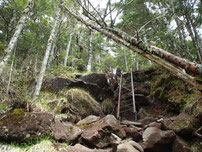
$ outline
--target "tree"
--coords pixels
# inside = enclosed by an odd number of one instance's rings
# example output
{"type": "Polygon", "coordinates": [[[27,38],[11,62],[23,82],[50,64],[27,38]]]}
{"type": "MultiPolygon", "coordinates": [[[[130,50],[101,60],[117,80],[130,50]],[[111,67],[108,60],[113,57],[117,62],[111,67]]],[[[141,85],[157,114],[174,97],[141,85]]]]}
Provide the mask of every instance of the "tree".
{"type": "Polygon", "coordinates": [[[7,48],[5,49],[6,55],[0,63],[0,74],[2,74],[3,70],[7,64],[9,59],[10,59],[10,58],[15,46],[17,43],[19,37],[23,28],[27,18],[28,18],[30,10],[31,10],[34,4],[34,0],[29,0],[24,10],[23,14],[18,22],[18,26],[17,24],[15,32],[10,41],[7,48]]]}
{"type": "MultiPolygon", "coordinates": [[[[173,73],[178,77],[191,84],[198,88],[200,90],[202,90],[202,85],[198,82],[196,81],[194,77],[179,69],[179,67],[182,68],[188,72],[190,72],[196,74],[201,74],[202,72],[202,65],[191,62],[187,60],[174,55],[162,49],[155,46],[149,44],[145,42],[141,41],[138,40],[138,37],[136,38],[118,29],[103,26],[103,23],[98,23],[98,25],[96,25],[87,21],[83,18],[81,14],[75,13],[72,9],[65,7],[65,10],[68,12],[78,20],[87,26],[102,33],[103,34],[121,44],[135,51],[139,54],[156,63],[173,73]]],[[[97,24],[97,20],[93,20],[96,22],[97,24]]]]}
{"type": "Polygon", "coordinates": [[[91,72],[92,68],[92,64],[93,52],[93,48],[92,44],[93,38],[93,34],[91,30],[90,29],[89,36],[89,42],[88,55],[89,55],[87,67],[87,71],[90,72],[91,72]]]}
{"type": "Polygon", "coordinates": [[[61,15],[62,5],[63,3],[62,0],[59,6],[59,8],[56,13],[56,18],[55,18],[51,33],[48,41],[44,57],[43,62],[41,68],[41,69],[37,82],[36,88],[34,94],[34,96],[38,96],[40,92],[43,79],[45,71],[46,71],[46,67],[47,65],[50,52],[52,44],[54,40],[56,32],[56,29],[61,15]]]}

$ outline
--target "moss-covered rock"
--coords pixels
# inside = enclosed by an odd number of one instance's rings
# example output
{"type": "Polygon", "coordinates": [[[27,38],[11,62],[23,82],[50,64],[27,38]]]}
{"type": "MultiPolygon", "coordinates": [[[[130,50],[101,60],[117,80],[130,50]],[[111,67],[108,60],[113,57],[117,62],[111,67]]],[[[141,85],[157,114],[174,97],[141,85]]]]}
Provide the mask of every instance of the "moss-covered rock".
{"type": "Polygon", "coordinates": [[[25,142],[49,135],[51,127],[50,129],[50,127],[53,121],[53,115],[48,113],[35,113],[25,112],[25,110],[23,109],[16,109],[12,111],[14,112],[8,113],[7,113],[4,115],[0,116],[0,139],[1,141],[10,142],[25,142]]]}
{"type": "Polygon", "coordinates": [[[194,131],[199,125],[198,121],[192,116],[188,115],[184,113],[181,113],[180,115],[165,119],[162,123],[163,128],[165,129],[172,130],[177,134],[187,139],[191,139],[192,136],[194,131]]]}
{"type": "MultiPolygon", "coordinates": [[[[68,90],[63,90],[58,93],[58,95],[61,97],[55,100],[48,103],[47,103],[50,108],[57,114],[61,114],[59,113],[65,114],[72,115],[70,116],[75,115],[81,119],[82,119],[92,114],[93,115],[101,115],[102,113],[101,105],[93,98],[89,95],[89,93],[83,90],[79,89],[72,89],[68,90]]],[[[77,121],[79,121],[78,119],[77,121]]]]}

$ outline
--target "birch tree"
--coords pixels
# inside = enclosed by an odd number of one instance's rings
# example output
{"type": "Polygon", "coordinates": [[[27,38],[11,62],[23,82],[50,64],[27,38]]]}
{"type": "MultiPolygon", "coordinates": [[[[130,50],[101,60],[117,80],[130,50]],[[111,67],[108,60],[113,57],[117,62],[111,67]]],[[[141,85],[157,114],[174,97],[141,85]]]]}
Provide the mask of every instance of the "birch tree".
{"type": "Polygon", "coordinates": [[[38,96],[40,92],[41,88],[44,75],[48,61],[49,56],[52,44],[56,35],[56,28],[59,22],[61,16],[62,6],[62,2],[63,4],[62,0],[61,2],[58,9],[56,13],[56,18],[55,18],[51,33],[49,37],[45,53],[41,68],[39,76],[37,82],[36,88],[34,93],[34,97],[38,96]]]}
{"type": "Polygon", "coordinates": [[[75,26],[70,34],[69,40],[66,50],[65,58],[64,62],[64,66],[68,65],[67,64],[69,53],[71,45],[72,39],[74,32],[75,28],[75,26]]]}
{"type": "Polygon", "coordinates": [[[89,41],[89,47],[88,52],[89,56],[88,60],[87,71],[90,72],[91,72],[92,68],[92,63],[93,53],[93,49],[92,45],[93,35],[92,31],[90,31],[90,34],[89,38],[90,36],[89,41]]]}
{"type": "Polygon", "coordinates": [[[198,75],[202,74],[202,65],[200,64],[195,63],[179,57],[166,51],[166,50],[160,48],[153,45],[151,45],[141,40],[141,41],[136,37],[130,35],[123,31],[119,29],[98,25],[88,21],[81,16],[83,15],[74,12],[72,9],[65,7],[65,10],[79,21],[86,25],[87,26],[101,33],[119,43],[136,52],[142,56],[158,64],[169,71],[174,74],[179,78],[190,84],[194,86],[198,89],[202,91],[202,84],[200,84],[197,80],[196,82],[196,78],[188,74],[187,72],[198,75]],[[186,73],[182,70],[180,68],[184,69],[186,73]]]}
{"type": "Polygon", "coordinates": [[[26,6],[20,19],[19,20],[15,30],[14,34],[10,40],[10,41],[6,49],[5,50],[6,55],[5,56],[3,59],[0,63],[0,73],[1,75],[3,71],[6,66],[7,65],[12,53],[14,49],[16,44],[17,44],[18,39],[25,24],[28,17],[29,17],[29,13],[31,9],[32,9],[34,4],[34,0],[29,0],[26,6]]]}

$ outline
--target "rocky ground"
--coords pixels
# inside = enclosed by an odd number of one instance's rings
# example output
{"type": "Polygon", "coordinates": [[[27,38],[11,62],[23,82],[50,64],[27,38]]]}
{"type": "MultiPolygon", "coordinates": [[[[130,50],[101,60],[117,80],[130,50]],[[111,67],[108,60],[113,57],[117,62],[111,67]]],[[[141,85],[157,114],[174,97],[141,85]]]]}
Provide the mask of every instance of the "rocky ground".
{"type": "MultiPolygon", "coordinates": [[[[187,84],[179,80],[174,76],[159,68],[151,68],[144,71],[133,72],[136,98],[137,112],[137,121],[134,120],[134,114],[131,110],[121,114],[121,119],[115,118],[117,104],[118,88],[117,81],[120,79],[111,75],[113,74],[98,74],[96,73],[85,76],[77,76],[77,78],[46,78],[43,88],[42,96],[31,102],[27,102],[26,106],[16,107],[11,101],[8,105],[1,101],[1,107],[4,106],[0,111],[0,152],[144,152],[202,152],[202,94],[187,84]]],[[[122,96],[122,102],[131,101],[130,86],[130,72],[123,75],[124,88],[122,96]]],[[[32,89],[34,83],[27,88],[32,89]]]]}

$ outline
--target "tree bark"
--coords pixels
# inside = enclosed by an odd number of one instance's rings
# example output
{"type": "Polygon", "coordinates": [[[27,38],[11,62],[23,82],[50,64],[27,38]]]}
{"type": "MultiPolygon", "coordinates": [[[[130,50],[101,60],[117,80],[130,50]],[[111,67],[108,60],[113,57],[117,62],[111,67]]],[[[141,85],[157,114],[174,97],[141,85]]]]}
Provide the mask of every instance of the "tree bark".
{"type": "Polygon", "coordinates": [[[41,69],[37,82],[36,88],[34,93],[34,97],[38,96],[40,92],[41,88],[44,75],[44,73],[45,73],[48,60],[52,44],[56,35],[56,28],[58,24],[61,14],[62,7],[62,3],[61,3],[58,10],[56,14],[57,14],[55,20],[54,25],[53,25],[51,33],[49,37],[47,46],[43,61],[41,68],[41,69]]]}
{"type": "Polygon", "coordinates": [[[69,53],[72,40],[72,39],[74,32],[74,27],[73,30],[70,35],[69,41],[67,46],[66,51],[64,63],[64,66],[67,66],[67,64],[69,53]]]}
{"type": "Polygon", "coordinates": [[[19,37],[23,28],[27,18],[28,18],[29,15],[28,15],[31,9],[33,8],[34,0],[29,0],[24,10],[23,14],[18,22],[18,26],[17,24],[15,32],[9,43],[7,48],[5,49],[6,55],[0,63],[0,73],[1,75],[3,71],[6,65],[7,65],[13,51],[15,46],[17,43],[19,37]]]}
{"type": "Polygon", "coordinates": [[[194,63],[176,56],[162,49],[155,46],[146,44],[147,43],[137,41],[137,40],[124,32],[115,30],[113,29],[106,28],[102,28],[86,21],[80,16],[75,13],[74,12],[74,11],[66,7],[64,8],[73,16],[78,20],[87,26],[98,31],[103,34],[117,42],[127,47],[132,50],[136,51],[137,53],[150,60],[160,65],[164,68],[176,75],[179,78],[194,86],[200,90],[202,91],[202,84],[201,84],[195,80],[195,78],[186,73],[181,70],[180,70],[176,67],[181,67],[186,70],[195,73],[202,73],[202,65],[194,63]]]}
{"type": "Polygon", "coordinates": [[[91,72],[92,68],[92,62],[93,54],[93,50],[92,45],[93,35],[92,31],[90,31],[90,35],[89,44],[89,48],[88,52],[89,56],[87,68],[88,73],[89,72],[91,72]]]}

